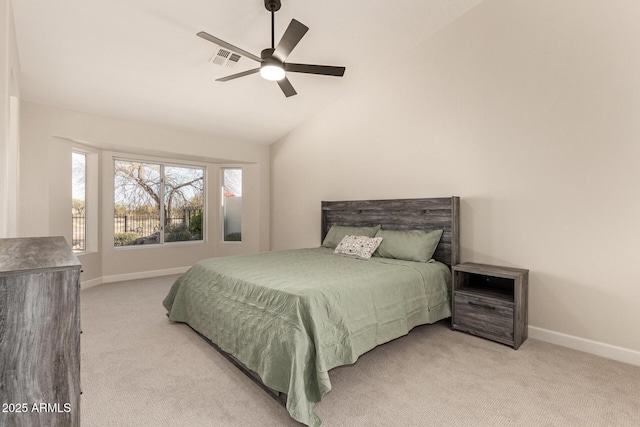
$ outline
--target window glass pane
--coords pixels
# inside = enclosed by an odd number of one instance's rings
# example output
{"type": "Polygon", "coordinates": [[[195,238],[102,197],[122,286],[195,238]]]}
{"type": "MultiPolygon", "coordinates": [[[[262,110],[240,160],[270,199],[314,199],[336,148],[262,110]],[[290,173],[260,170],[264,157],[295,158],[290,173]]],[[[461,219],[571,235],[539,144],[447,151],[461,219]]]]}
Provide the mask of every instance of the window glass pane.
{"type": "Polygon", "coordinates": [[[72,249],[77,252],[82,252],[86,250],[86,220],[85,216],[86,186],[86,155],[72,151],[72,249]]]}
{"type": "Polygon", "coordinates": [[[200,168],[195,168],[172,166],[165,166],[164,171],[164,209],[165,225],[164,230],[165,242],[203,240],[204,174],[204,170],[200,168]]]}
{"type": "Polygon", "coordinates": [[[242,169],[238,168],[222,168],[222,179],[223,183],[222,188],[223,231],[224,241],[241,241],[241,223],[242,201],[242,169]]]}
{"type": "Polygon", "coordinates": [[[161,243],[160,228],[161,220],[160,216],[161,198],[161,166],[156,164],[118,160],[114,160],[114,246],[157,244],[161,243]]]}

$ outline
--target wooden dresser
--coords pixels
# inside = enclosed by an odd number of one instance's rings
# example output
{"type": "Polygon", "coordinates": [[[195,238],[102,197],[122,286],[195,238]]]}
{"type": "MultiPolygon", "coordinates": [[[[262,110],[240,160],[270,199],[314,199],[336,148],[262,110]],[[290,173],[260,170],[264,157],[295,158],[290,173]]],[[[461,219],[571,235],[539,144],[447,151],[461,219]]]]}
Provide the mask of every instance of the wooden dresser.
{"type": "Polygon", "coordinates": [[[0,405],[0,425],[21,426],[80,426],[80,279],[81,265],[63,237],[40,237],[32,238],[0,239],[0,405]]]}

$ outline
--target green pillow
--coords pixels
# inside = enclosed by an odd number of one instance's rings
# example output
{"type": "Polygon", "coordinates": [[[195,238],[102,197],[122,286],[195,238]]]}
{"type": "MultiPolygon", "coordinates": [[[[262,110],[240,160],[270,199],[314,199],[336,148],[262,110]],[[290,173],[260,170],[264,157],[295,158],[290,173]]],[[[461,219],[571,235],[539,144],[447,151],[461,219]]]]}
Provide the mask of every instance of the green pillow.
{"type": "Polygon", "coordinates": [[[396,230],[380,230],[376,233],[376,237],[382,237],[383,239],[376,252],[379,257],[400,259],[410,261],[427,262],[431,260],[442,235],[443,231],[439,230],[428,232],[421,230],[400,231],[396,230]]]}
{"type": "Polygon", "coordinates": [[[368,227],[358,227],[344,226],[332,225],[327,234],[322,244],[323,247],[334,248],[340,243],[345,236],[351,235],[371,237],[375,237],[377,232],[380,230],[380,226],[368,227]]]}

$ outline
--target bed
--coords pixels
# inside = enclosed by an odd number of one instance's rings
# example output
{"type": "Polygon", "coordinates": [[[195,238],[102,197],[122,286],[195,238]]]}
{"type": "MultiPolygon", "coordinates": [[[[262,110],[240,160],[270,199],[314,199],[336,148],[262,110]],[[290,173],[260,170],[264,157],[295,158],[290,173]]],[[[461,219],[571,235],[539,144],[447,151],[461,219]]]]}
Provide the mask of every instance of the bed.
{"type": "Polygon", "coordinates": [[[310,426],[318,426],[322,423],[312,409],[331,388],[328,371],[335,367],[356,362],[359,356],[379,345],[404,335],[417,325],[433,323],[450,316],[450,267],[458,262],[459,197],[416,199],[322,202],[321,227],[321,242],[327,243],[327,234],[341,227],[379,227],[383,230],[443,230],[431,261],[421,262],[375,256],[365,260],[335,253],[333,247],[308,248],[202,260],[177,279],[163,303],[171,321],[186,323],[284,405],[295,420],[310,426]]]}

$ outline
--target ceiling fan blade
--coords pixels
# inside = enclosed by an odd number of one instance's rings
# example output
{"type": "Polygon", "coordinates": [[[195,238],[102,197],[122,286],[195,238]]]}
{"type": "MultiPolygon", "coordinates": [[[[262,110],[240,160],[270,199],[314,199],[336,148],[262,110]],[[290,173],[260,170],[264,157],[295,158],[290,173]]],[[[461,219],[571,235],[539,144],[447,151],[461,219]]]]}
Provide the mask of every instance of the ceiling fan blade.
{"type": "Polygon", "coordinates": [[[215,80],[216,81],[224,82],[238,78],[253,74],[259,72],[260,68],[256,68],[235,74],[220,78],[215,80]]]}
{"type": "Polygon", "coordinates": [[[278,84],[287,98],[288,97],[298,94],[297,93],[289,81],[286,77],[281,80],[277,81],[278,84]]]}
{"type": "Polygon", "coordinates": [[[292,19],[277,47],[275,49],[272,56],[282,62],[284,62],[291,52],[299,42],[309,29],[305,25],[294,19],[292,19]]]}
{"type": "Polygon", "coordinates": [[[206,40],[216,44],[240,55],[254,60],[258,62],[262,62],[261,58],[246,51],[228,43],[209,34],[205,32],[201,31],[196,35],[206,40]]]}
{"type": "Polygon", "coordinates": [[[285,63],[284,66],[285,71],[314,74],[332,76],[337,76],[342,77],[345,71],[345,67],[331,66],[317,65],[303,64],[289,63],[285,63]]]}

